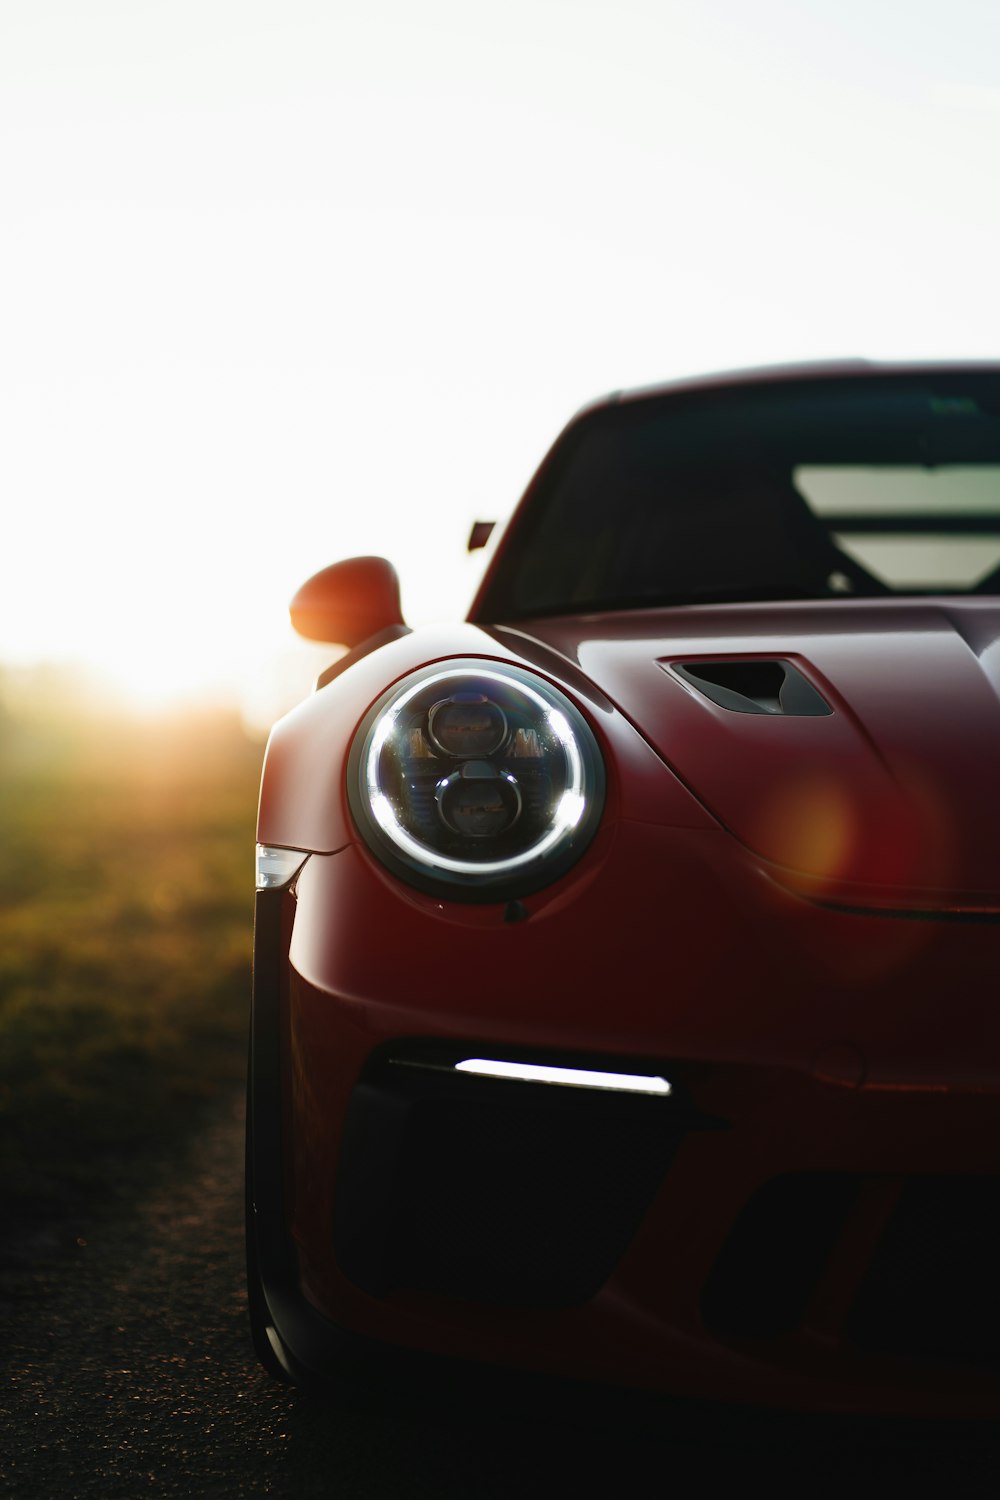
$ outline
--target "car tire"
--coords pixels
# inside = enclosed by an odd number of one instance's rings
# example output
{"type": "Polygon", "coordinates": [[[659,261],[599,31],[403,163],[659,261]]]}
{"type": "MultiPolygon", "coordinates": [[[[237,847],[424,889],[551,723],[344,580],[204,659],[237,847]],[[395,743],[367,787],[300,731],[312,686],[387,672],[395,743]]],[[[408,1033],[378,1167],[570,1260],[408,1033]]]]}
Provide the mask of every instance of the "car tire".
{"type": "Polygon", "coordinates": [[[245,1168],[245,1232],[247,1303],[252,1343],[258,1361],[266,1373],[278,1382],[288,1385],[295,1385],[286,1365],[278,1358],[268,1332],[277,1340],[277,1334],[270,1326],[260,1276],[252,1188],[252,1128],[248,1106],[246,1133],[245,1168]]]}

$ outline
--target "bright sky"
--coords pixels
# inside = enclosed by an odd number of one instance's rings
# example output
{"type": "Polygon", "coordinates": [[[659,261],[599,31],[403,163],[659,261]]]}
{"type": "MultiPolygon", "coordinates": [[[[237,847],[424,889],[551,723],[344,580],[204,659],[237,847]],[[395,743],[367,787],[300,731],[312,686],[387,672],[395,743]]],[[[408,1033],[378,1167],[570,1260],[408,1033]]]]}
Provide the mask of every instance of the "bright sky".
{"type": "Polygon", "coordinates": [[[316,657],[296,655],[284,605],[304,577],[341,556],[380,551],[398,564],[410,620],[462,613],[475,575],[463,549],[471,520],[506,515],[555,433],[581,403],[607,390],[715,368],[824,356],[1000,356],[1000,72],[1000,5],[986,0],[530,0],[68,0],[0,0],[0,490],[5,518],[0,566],[0,662],[81,661],[153,701],[184,692],[242,693],[259,716],[279,711],[294,679],[304,687],[316,657]]]}

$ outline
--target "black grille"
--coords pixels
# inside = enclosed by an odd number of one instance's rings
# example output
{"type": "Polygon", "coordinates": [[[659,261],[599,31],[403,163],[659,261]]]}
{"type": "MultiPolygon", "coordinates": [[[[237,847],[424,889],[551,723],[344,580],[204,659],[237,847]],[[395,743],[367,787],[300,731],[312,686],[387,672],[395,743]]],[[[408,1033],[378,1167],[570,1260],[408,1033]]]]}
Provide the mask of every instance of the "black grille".
{"type": "Polygon", "coordinates": [[[846,1335],[854,1342],[873,1351],[895,1352],[1000,1366],[1000,1178],[974,1176],[928,1176],[909,1179],[876,1252],[847,1323],[846,1335]]]}
{"type": "Polygon", "coordinates": [[[631,1240],[691,1119],[681,1101],[484,1078],[455,1072],[452,1066],[400,1065],[385,1061],[372,1065],[352,1096],[337,1184],[334,1231],[336,1257],[347,1275],[377,1296],[403,1289],[505,1305],[560,1307],[578,1304],[592,1296],[609,1276],[631,1240]]]}
{"type": "Polygon", "coordinates": [[[797,1328],[858,1191],[861,1179],[853,1174],[792,1173],[774,1179],[757,1191],[737,1220],[710,1275],[703,1294],[702,1313],[707,1327],[725,1339],[769,1339],[789,1333],[797,1328]]]}
{"type": "Polygon", "coordinates": [[[1000,1178],[975,1175],[923,1175],[907,1177],[897,1192],[891,1180],[850,1173],[797,1173],[775,1178],[758,1190],[736,1221],[703,1291],[702,1314],[707,1327],[726,1341],[777,1339],[798,1332],[837,1252],[861,1198],[885,1194],[886,1214],[866,1242],[855,1243],[853,1253],[859,1259],[846,1275],[850,1290],[839,1325],[826,1331],[846,1343],[874,1353],[1000,1367],[1000,1178]]]}

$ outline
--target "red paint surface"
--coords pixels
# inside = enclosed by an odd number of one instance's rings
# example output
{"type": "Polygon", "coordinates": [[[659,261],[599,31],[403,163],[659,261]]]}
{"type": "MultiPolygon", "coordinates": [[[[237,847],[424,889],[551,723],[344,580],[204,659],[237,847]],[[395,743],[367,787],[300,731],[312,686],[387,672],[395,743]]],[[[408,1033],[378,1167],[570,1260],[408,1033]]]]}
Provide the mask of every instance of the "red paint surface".
{"type": "Polygon", "coordinates": [[[815,1407],[969,1414],[1000,1409],[996,1381],[987,1373],[861,1353],[841,1336],[845,1310],[907,1174],[1000,1176],[1000,794],[1000,600],[985,597],[696,607],[413,632],[364,658],[277,725],[268,748],[257,833],[260,842],[315,852],[296,882],[284,1012],[286,1202],[307,1294],[334,1322],[393,1344],[698,1393],[815,1407]],[[401,1037],[468,1042],[477,1054],[528,1047],[647,1057],[684,1085],[697,1109],[728,1121],[730,1129],[687,1136],[630,1248],[602,1291],[582,1308],[554,1313],[499,1309],[416,1295],[368,1296],[344,1277],[333,1255],[334,1198],[343,1124],[352,1090],[374,1047],[401,1037]],[[539,672],[569,695],[594,728],[607,769],[607,805],[599,832],[579,863],[557,883],[525,899],[528,920],[505,924],[502,905],[465,905],[422,894],[388,875],[359,840],[348,810],[343,775],[356,726],[386,687],[421,665],[460,656],[515,662],[539,672]],[[800,1329],[763,1347],[725,1345],[701,1325],[700,1293],[730,1229],[755,1189],[782,1173],[799,1171],[871,1174],[800,1329]],[[834,709],[817,719],[731,713],[706,700],[670,671],[673,661],[790,657],[834,709]]]}

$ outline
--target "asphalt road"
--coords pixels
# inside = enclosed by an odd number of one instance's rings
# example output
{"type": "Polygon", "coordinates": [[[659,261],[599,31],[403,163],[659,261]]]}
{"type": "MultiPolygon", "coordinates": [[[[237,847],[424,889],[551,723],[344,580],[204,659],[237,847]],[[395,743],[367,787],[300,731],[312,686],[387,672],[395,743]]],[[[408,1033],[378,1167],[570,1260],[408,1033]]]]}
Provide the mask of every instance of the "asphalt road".
{"type": "Polygon", "coordinates": [[[472,1381],[444,1389],[427,1386],[349,1399],[309,1397],[271,1383],[255,1366],[246,1327],[242,1264],[242,1111],[230,1100],[201,1128],[188,1148],[151,1165],[114,1208],[86,1227],[85,1242],[9,1279],[0,1309],[7,1377],[0,1403],[0,1477],[4,1493],[34,1497],[227,1496],[431,1497],[435,1500],[535,1496],[670,1496],[764,1483],[769,1493],[838,1494],[845,1489],[947,1488],[949,1495],[996,1491],[1000,1477],[1000,1436],[989,1427],[955,1424],[944,1427],[784,1419],[563,1388],[513,1385],[501,1393],[472,1381]]]}

